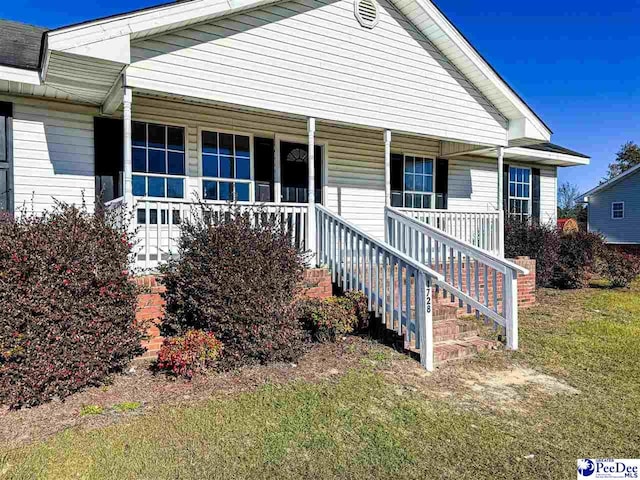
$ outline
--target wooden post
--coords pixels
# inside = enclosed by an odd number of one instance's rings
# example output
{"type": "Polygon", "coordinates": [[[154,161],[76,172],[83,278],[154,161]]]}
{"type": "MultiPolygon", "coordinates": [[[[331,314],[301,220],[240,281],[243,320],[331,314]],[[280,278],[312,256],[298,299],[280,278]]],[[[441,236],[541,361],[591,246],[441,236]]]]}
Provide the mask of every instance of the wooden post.
{"type": "Polygon", "coordinates": [[[316,233],[315,191],[315,118],[310,117],[308,120],[308,207],[309,211],[308,218],[308,227],[309,249],[312,254],[311,261],[312,265],[316,265],[320,258],[317,256],[316,233]]]}
{"type": "Polygon", "coordinates": [[[416,321],[419,322],[420,348],[420,361],[422,366],[428,371],[434,371],[433,330],[433,309],[431,280],[427,281],[426,276],[422,271],[418,275],[416,288],[418,293],[416,301],[416,321]]]}
{"type": "Polygon", "coordinates": [[[503,275],[503,280],[505,283],[505,288],[504,309],[506,321],[506,333],[507,339],[506,344],[506,348],[512,350],[518,350],[518,302],[517,279],[517,272],[510,269],[503,275]]]}
{"type": "Polygon", "coordinates": [[[498,248],[500,257],[504,258],[504,228],[503,187],[504,153],[504,149],[501,145],[498,149],[498,164],[497,168],[498,172],[498,190],[497,194],[498,210],[499,217],[498,222],[498,248]]]}
{"type": "Polygon", "coordinates": [[[391,204],[390,177],[391,163],[391,130],[384,130],[384,141],[385,151],[384,155],[385,177],[385,206],[389,207],[391,204]]]}
{"type": "Polygon", "coordinates": [[[125,202],[128,208],[133,208],[132,177],[132,89],[125,86],[123,94],[123,115],[124,133],[123,172],[123,184],[122,189],[125,202]]]}
{"type": "MultiPolygon", "coordinates": [[[[280,140],[276,134],[274,141],[274,202],[277,204],[281,203],[282,199],[281,186],[281,169],[280,146],[280,140]]],[[[309,216],[311,213],[309,211],[309,216]]]]}

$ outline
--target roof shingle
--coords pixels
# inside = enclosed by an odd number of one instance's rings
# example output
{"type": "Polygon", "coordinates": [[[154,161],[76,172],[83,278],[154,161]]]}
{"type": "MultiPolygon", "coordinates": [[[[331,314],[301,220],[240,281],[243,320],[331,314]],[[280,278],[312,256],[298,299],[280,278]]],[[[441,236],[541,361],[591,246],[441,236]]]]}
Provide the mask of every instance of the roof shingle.
{"type": "Polygon", "coordinates": [[[0,19],[0,65],[34,70],[38,68],[41,44],[43,35],[48,29],[17,22],[0,19]]]}

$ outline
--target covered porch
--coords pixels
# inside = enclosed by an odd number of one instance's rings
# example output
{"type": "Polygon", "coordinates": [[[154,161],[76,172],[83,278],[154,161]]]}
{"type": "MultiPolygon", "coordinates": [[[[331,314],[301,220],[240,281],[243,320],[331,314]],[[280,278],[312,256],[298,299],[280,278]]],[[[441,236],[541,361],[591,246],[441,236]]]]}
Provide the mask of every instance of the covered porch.
{"type": "Polygon", "coordinates": [[[496,157],[478,162],[486,177],[477,176],[473,170],[458,171],[461,164],[450,151],[472,151],[481,147],[397,131],[343,124],[283,113],[243,109],[239,106],[154,95],[148,92],[125,89],[122,101],[122,166],[114,168],[113,156],[116,131],[96,124],[96,192],[103,195],[108,207],[123,203],[136,206],[133,217],[139,240],[135,267],[149,270],[175,254],[180,223],[194,212],[193,206],[202,201],[222,211],[231,200],[244,210],[260,204],[273,214],[278,214],[288,226],[296,245],[315,251],[313,209],[315,204],[323,205],[378,239],[385,239],[384,207],[394,207],[419,220],[496,255],[501,253],[501,165],[502,147],[493,146],[496,157]],[[448,192],[452,179],[467,178],[467,193],[448,192]],[[480,185],[491,171],[493,180],[490,185],[480,185]],[[101,156],[101,145],[111,144],[101,156]],[[483,191],[479,199],[475,191],[483,191]],[[492,187],[493,195],[486,194],[492,187]]]}

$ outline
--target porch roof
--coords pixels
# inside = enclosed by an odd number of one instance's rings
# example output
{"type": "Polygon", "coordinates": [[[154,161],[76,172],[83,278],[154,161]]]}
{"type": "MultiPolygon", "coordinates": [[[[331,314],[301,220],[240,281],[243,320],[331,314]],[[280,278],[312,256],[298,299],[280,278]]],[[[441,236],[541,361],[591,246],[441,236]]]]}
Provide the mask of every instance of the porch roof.
{"type": "MultiPolygon", "coordinates": [[[[547,142],[523,147],[509,147],[504,149],[504,157],[505,161],[534,163],[545,165],[563,167],[583,165],[587,165],[591,162],[589,156],[561,146],[547,142]]],[[[494,147],[489,149],[480,149],[463,154],[467,157],[481,157],[496,158],[497,153],[494,147]]]]}

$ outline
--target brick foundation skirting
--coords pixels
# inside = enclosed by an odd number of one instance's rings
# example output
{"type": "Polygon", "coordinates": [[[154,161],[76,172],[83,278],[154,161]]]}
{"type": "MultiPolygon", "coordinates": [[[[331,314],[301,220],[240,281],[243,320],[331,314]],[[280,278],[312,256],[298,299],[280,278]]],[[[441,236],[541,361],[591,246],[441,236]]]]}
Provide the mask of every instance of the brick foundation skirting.
{"type": "MultiPolygon", "coordinates": [[[[135,282],[142,290],[138,297],[138,309],[136,315],[136,322],[151,322],[147,332],[148,339],[142,342],[142,346],[147,349],[141,358],[155,358],[163,342],[158,325],[164,315],[165,303],[161,295],[166,290],[157,276],[141,276],[135,278],[135,282]]],[[[300,295],[311,298],[329,298],[332,294],[332,279],[328,269],[322,268],[306,269],[300,287],[300,295]]],[[[510,260],[530,271],[529,275],[518,275],[518,303],[521,308],[535,305],[535,277],[536,261],[527,257],[518,257],[510,260]]],[[[488,285],[490,298],[494,295],[491,278],[488,285]]],[[[497,289],[501,296],[502,282],[498,276],[497,289]]],[[[463,265],[463,284],[466,289],[466,275],[465,268],[463,265]]],[[[481,282],[483,276],[480,272],[481,282]]]]}
{"type": "MultiPolygon", "coordinates": [[[[160,335],[158,325],[164,315],[165,309],[165,303],[161,294],[165,292],[165,288],[157,276],[150,275],[137,277],[133,280],[143,290],[138,296],[138,306],[136,317],[136,322],[151,322],[146,333],[148,339],[141,344],[147,350],[140,358],[155,358],[164,340],[160,335]]],[[[332,296],[332,288],[331,275],[327,269],[319,268],[305,270],[303,280],[300,286],[300,295],[311,298],[326,298],[332,296]]]]}

